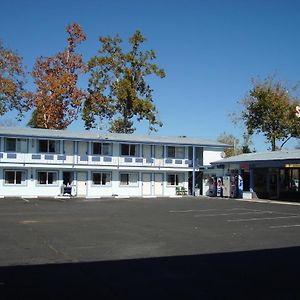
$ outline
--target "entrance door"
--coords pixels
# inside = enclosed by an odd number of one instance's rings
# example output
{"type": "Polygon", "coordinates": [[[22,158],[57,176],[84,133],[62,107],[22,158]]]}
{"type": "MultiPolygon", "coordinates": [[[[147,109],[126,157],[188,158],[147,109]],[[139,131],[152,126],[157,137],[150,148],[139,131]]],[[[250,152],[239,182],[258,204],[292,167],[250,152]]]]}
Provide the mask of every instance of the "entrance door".
{"type": "Polygon", "coordinates": [[[155,173],[154,176],[155,183],[154,184],[154,190],[155,196],[162,196],[163,194],[163,174],[161,173],[155,173]]]}
{"type": "Polygon", "coordinates": [[[151,187],[151,182],[152,184],[151,177],[151,173],[143,173],[142,176],[143,183],[142,184],[143,187],[142,192],[143,196],[150,196],[152,194],[151,187]]]}
{"type": "Polygon", "coordinates": [[[84,196],[85,198],[87,191],[87,173],[85,172],[78,172],[77,175],[77,195],[80,196],[84,196]]]}

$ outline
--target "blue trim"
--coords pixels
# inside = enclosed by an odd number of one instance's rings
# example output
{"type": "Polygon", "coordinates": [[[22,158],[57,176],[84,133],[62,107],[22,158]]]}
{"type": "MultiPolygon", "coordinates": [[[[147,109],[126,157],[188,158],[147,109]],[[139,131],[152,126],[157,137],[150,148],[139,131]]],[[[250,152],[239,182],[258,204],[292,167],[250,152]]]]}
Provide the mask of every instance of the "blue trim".
{"type": "Polygon", "coordinates": [[[32,159],[41,159],[41,155],[39,154],[32,154],[32,159]]]}
{"type": "Polygon", "coordinates": [[[3,153],[0,153],[0,158],[3,158],[3,153]]]}
{"type": "Polygon", "coordinates": [[[66,156],[64,155],[58,155],[57,158],[57,160],[65,160],[66,158],[66,156]]]}
{"type": "Polygon", "coordinates": [[[7,158],[10,159],[16,159],[17,158],[17,154],[13,153],[7,153],[7,158]]]}
{"type": "Polygon", "coordinates": [[[112,162],[112,157],[103,157],[103,161],[106,162],[112,162]]]}
{"type": "Polygon", "coordinates": [[[54,159],[54,155],[47,155],[46,153],[45,158],[47,160],[53,160],[54,159]]]}
{"type": "Polygon", "coordinates": [[[80,161],[88,161],[88,156],[87,155],[84,155],[80,156],[80,161]]]}
{"type": "Polygon", "coordinates": [[[175,164],[182,164],[182,160],[175,160],[175,164]]]}
{"type": "Polygon", "coordinates": [[[125,157],[124,160],[124,162],[132,162],[132,158],[125,157]]]}
{"type": "Polygon", "coordinates": [[[165,159],[165,163],[168,164],[172,164],[172,161],[174,160],[170,159],[165,159]]]}
{"type": "Polygon", "coordinates": [[[143,158],[135,158],[135,162],[138,163],[142,163],[143,162],[143,158]]]}
{"type": "Polygon", "coordinates": [[[93,162],[100,162],[100,156],[93,156],[92,159],[93,162]]]}

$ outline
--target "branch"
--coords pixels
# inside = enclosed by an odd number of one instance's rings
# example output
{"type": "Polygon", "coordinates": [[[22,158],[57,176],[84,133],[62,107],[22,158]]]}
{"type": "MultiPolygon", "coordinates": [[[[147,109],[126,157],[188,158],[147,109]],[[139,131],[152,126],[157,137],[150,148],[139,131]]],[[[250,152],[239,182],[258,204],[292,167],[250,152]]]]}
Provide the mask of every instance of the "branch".
{"type": "Polygon", "coordinates": [[[280,149],[282,149],[282,147],[293,137],[291,136],[289,137],[281,144],[280,149]]]}

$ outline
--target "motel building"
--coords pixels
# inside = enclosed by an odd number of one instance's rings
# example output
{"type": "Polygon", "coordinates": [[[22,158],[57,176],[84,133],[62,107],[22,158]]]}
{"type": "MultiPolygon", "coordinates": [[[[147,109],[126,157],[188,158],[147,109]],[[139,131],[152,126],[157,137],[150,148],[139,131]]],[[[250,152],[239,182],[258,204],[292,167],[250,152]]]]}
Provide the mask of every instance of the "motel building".
{"type": "Polygon", "coordinates": [[[203,188],[204,179],[203,171],[210,168],[210,162],[220,160],[224,149],[227,145],[220,143],[206,140],[190,138],[183,136],[178,137],[142,136],[131,134],[100,133],[87,131],[83,132],[76,132],[57,130],[1,127],[0,132],[0,197],[20,196],[25,197],[59,197],[65,195],[90,198],[135,196],[152,197],[183,195],[188,194],[192,195],[204,193],[203,188]]]}

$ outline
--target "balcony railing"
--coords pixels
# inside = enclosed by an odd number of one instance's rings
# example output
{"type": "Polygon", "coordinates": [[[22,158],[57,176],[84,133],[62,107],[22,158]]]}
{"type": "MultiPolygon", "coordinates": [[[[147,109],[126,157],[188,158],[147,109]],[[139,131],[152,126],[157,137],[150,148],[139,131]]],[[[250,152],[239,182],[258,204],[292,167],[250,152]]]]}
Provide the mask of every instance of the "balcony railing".
{"type": "Polygon", "coordinates": [[[133,157],[104,156],[94,155],[71,155],[61,154],[39,153],[0,153],[0,162],[11,163],[36,163],[48,165],[55,164],[60,164],[87,165],[91,166],[104,165],[111,166],[154,167],[171,167],[184,168],[192,166],[192,161],[187,159],[155,158],[133,157]]]}

